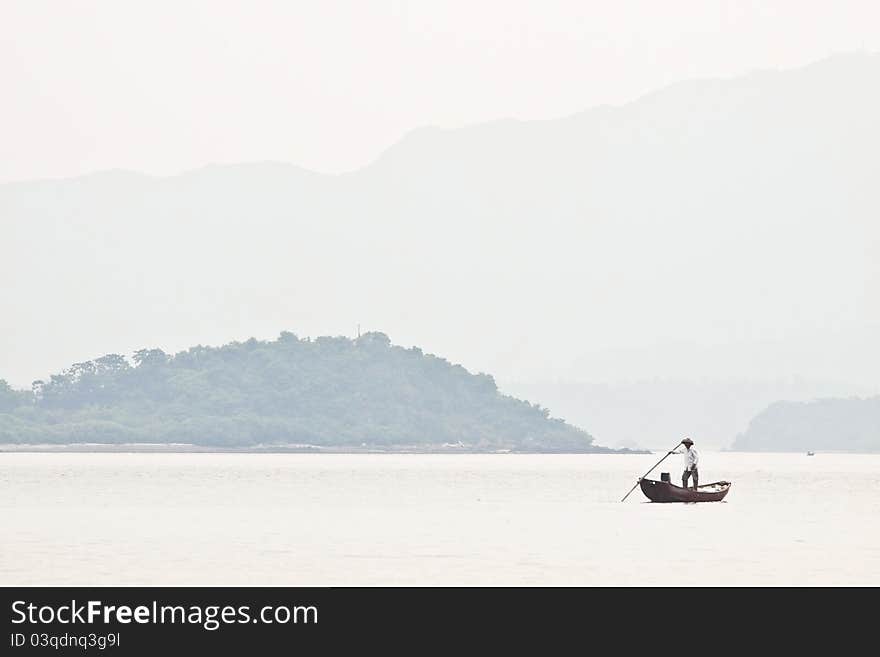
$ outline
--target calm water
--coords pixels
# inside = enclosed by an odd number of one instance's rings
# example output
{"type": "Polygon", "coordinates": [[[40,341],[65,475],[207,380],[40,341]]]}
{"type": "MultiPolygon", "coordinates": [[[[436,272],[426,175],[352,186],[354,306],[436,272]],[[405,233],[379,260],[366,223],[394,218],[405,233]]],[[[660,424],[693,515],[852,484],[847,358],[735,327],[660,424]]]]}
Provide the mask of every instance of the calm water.
{"type": "MultiPolygon", "coordinates": [[[[880,585],[880,455],[733,454],[702,453],[702,481],[729,479],[735,483],[724,503],[689,505],[648,503],[637,489],[623,505],[618,501],[659,455],[332,455],[180,454],[0,454],[0,584],[259,584],[330,585],[435,584],[786,585],[831,584],[880,585]]],[[[657,470],[679,475],[681,457],[657,470]]]]}

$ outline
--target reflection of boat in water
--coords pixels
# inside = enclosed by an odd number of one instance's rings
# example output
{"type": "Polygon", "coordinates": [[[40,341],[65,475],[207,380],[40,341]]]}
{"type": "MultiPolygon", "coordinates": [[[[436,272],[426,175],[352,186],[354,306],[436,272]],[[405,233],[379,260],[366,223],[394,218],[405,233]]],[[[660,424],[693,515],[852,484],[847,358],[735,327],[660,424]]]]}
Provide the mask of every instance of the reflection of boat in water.
{"type": "Polygon", "coordinates": [[[812,451],[808,451],[807,454],[807,456],[813,456],[816,454],[812,451]]]}
{"type": "Polygon", "coordinates": [[[730,482],[722,481],[700,486],[695,490],[674,485],[669,482],[652,480],[642,478],[639,483],[644,494],[653,502],[711,502],[723,500],[727,494],[731,485],[730,482]]]}

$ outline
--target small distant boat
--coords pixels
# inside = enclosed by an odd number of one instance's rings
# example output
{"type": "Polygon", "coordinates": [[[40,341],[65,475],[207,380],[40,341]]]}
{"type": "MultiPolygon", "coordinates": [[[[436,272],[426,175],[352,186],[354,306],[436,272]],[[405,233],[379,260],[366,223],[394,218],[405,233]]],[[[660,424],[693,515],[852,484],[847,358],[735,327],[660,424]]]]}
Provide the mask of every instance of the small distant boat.
{"type": "Polygon", "coordinates": [[[664,481],[658,481],[644,478],[639,481],[642,492],[653,502],[714,502],[723,500],[730,488],[731,483],[726,481],[714,482],[700,486],[696,489],[680,487],[664,481]]]}
{"type": "Polygon", "coordinates": [[[812,451],[808,451],[806,455],[809,456],[813,456],[816,454],[812,451]]]}

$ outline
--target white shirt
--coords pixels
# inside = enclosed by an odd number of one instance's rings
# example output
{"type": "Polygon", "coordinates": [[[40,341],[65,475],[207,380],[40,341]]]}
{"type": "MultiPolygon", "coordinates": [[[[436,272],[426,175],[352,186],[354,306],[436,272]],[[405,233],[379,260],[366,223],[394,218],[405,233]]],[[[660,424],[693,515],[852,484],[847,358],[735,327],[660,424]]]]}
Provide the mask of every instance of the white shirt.
{"type": "Polygon", "coordinates": [[[684,467],[685,471],[697,468],[698,464],[699,456],[697,450],[693,447],[689,447],[684,453],[684,467]]]}

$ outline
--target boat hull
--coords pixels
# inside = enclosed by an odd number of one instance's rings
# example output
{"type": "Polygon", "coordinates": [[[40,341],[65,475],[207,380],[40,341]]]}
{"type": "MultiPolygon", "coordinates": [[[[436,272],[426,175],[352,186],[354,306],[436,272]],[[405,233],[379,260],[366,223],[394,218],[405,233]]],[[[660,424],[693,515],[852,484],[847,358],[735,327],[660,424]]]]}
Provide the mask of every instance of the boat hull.
{"type": "Polygon", "coordinates": [[[697,489],[685,488],[666,482],[647,479],[641,479],[639,483],[642,491],[652,502],[668,503],[673,502],[689,503],[702,502],[715,502],[723,500],[729,491],[731,484],[727,482],[716,482],[702,486],[697,489]]]}

